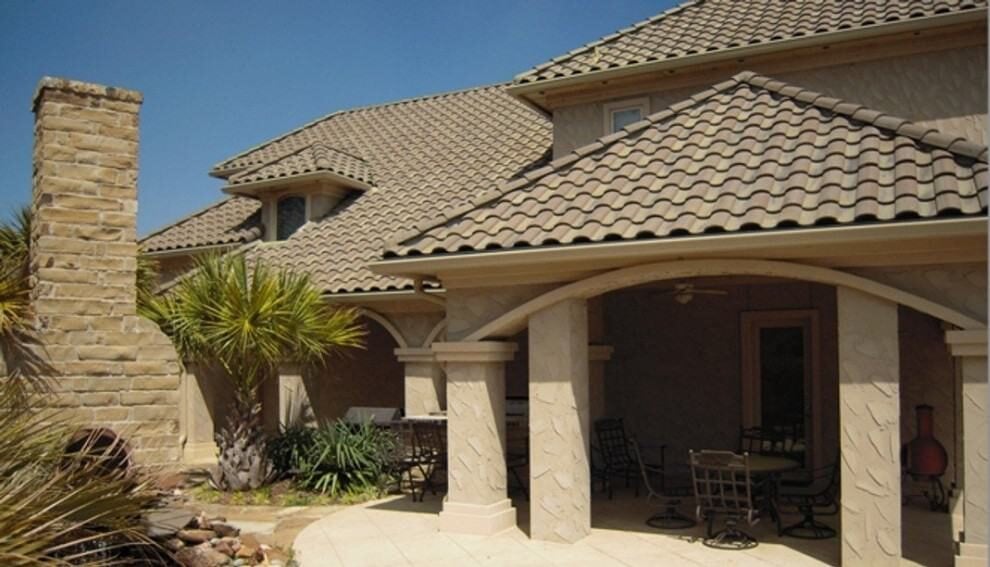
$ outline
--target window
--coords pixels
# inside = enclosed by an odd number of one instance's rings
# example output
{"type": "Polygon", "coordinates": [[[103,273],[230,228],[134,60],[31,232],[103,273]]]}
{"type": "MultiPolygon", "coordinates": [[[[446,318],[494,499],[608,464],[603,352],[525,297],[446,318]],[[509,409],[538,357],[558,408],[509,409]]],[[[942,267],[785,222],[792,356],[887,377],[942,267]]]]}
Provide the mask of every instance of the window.
{"type": "Polygon", "coordinates": [[[276,217],[276,239],[280,241],[288,238],[306,222],[306,201],[304,197],[296,196],[291,196],[280,199],[277,204],[276,217]]]}
{"type": "Polygon", "coordinates": [[[627,100],[606,104],[604,108],[605,112],[605,133],[609,134],[620,130],[631,124],[643,119],[649,112],[649,100],[646,98],[627,100]]]}

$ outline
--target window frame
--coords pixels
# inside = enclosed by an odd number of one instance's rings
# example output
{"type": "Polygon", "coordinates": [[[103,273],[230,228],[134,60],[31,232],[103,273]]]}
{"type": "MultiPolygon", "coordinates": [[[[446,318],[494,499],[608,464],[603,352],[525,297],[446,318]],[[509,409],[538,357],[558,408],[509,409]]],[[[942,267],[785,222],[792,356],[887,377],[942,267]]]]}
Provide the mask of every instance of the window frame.
{"type": "Polygon", "coordinates": [[[603,125],[604,135],[608,135],[619,130],[613,130],[614,118],[614,114],[618,112],[636,109],[640,111],[640,119],[642,120],[650,114],[650,101],[648,97],[638,97],[636,98],[625,99],[604,104],[603,109],[603,125]]]}

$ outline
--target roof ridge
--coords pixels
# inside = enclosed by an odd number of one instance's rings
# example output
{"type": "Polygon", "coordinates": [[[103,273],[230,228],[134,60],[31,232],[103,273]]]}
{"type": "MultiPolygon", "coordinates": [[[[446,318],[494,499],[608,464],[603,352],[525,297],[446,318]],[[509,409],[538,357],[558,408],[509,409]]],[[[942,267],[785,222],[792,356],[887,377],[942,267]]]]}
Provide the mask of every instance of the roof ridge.
{"type": "Polygon", "coordinates": [[[473,210],[500,198],[509,193],[534,182],[590,154],[603,149],[632,134],[636,133],[670,118],[710,97],[736,86],[755,73],[743,72],[712,86],[629,125],[618,131],[598,138],[593,142],[577,148],[539,168],[532,170],[501,186],[482,193],[473,199],[448,212],[415,224],[407,230],[398,234],[384,244],[386,248],[397,246],[418,235],[447,223],[473,210]]]}
{"type": "Polygon", "coordinates": [[[921,143],[981,161],[987,162],[988,149],[958,136],[947,135],[930,128],[853,103],[834,98],[749,71],[742,71],[731,77],[629,125],[619,131],[603,136],[511,181],[483,193],[448,212],[425,220],[396,235],[385,243],[385,249],[402,246],[405,242],[505,196],[595,152],[602,150],[623,139],[671,118],[711,97],[742,84],[776,93],[791,99],[885,130],[914,139],[921,143]]]}
{"type": "MultiPolygon", "coordinates": [[[[301,126],[257,144],[217,163],[210,170],[211,174],[223,172],[236,168],[220,168],[222,164],[232,161],[284,139],[299,132],[340,115],[410,103],[418,102],[450,96],[458,95],[481,90],[509,86],[511,82],[502,81],[494,83],[417,96],[381,103],[360,106],[344,109],[336,110],[305,123],[301,126]]],[[[290,152],[284,155],[290,155],[295,152],[290,152]]]]}
{"type": "Polygon", "coordinates": [[[751,85],[848,118],[913,139],[930,146],[980,161],[988,162],[988,150],[987,146],[968,141],[962,136],[942,133],[933,127],[923,126],[909,120],[871,109],[864,105],[829,96],[749,71],[745,71],[738,74],[733,78],[751,85]]]}
{"type": "Polygon", "coordinates": [[[531,76],[555,64],[608,43],[619,38],[625,34],[635,31],[682,10],[704,2],[704,0],[685,0],[685,1],[660,13],[617,30],[612,33],[578,47],[518,74],[513,79],[513,84],[520,82],[523,78],[531,76]]]}
{"type": "Polygon", "coordinates": [[[165,225],[149,233],[138,240],[139,244],[172,228],[183,224],[212,210],[236,197],[232,195],[228,195],[205,206],[183,217],[178,220],[165,225]]]}

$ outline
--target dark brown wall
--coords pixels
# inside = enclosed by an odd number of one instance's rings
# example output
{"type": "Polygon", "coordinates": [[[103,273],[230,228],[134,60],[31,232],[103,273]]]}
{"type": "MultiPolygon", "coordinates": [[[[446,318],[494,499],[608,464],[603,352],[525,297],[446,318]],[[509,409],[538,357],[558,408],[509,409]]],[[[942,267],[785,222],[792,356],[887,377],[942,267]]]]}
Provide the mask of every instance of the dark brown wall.
{"type": "Polygon", "coordinates": [[[305,377],[305,383],[315,415],[321,421],[341,418],[350,406],[403,407],[404,389],[402,364],[398,362],[393,351],[397,345],[388,332],[373,320],[363,319],[369,333],[364,350],[350,349],[344,355],[332,359],[327,368],[316,371],[309,371],[305,377]]]}
{"type": "Polygon", "coordinates": [[[736,449],[741,422],[740,312],[754,310],[815,309],[819,310],[821,345],[821,377],[824,458],[828,460],[836,452],[837,390],[837,361],[834,289],[825,286],[799,283],[723,286],[716,283],[711,286],[731,291],[727,297],[697,296],[690,304],[682,305],[651,290],[626,290],[605,296],[606,343],[614,346],[615,352],[606,366],[606,407],[609,415],[624,418],[629,429],[643,439],[668,444],[667,457],[685,463],[688,449],[736,449]]]}

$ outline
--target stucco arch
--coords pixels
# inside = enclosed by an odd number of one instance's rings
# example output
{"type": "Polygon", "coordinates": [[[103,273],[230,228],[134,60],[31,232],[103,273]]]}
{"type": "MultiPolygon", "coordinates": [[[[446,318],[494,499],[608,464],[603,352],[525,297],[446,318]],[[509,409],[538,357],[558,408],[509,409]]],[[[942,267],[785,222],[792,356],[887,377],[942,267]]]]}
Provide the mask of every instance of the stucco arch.
{"type": "Polygon", "coordinates": [[[985,324],[946,306],[890,286],[859,276],[827,268],[779,261],[728,259],[707,259],[703,260],[684,260],[653,263],[614,270],[562,286],[530,300],[487,323],[463,339],[467,342],[510,336],[524,329],[530,315],[566,299],[586,299],[612,291],[651,282],[705,276],[735,276],[740,275],[777,277],[825,284],[853,289],[901,304],[949,323],[965,330],[986,328],[985,324]]]}
{"type": "Polygon", "coordinates": [[[394,339],[398,348],[409,348],[409,344],[407,340],[395,324],[384,315],[367,307],[361,307],[359,310],[360,314],[379,323],[394,339]]]}
{"type": "Polygon", "coordinates": [[[429,348],[440,336],[446,329],[447,323],[446,318],[437,323],[429,333],[423,343],[423,348],[429,348]]]}

